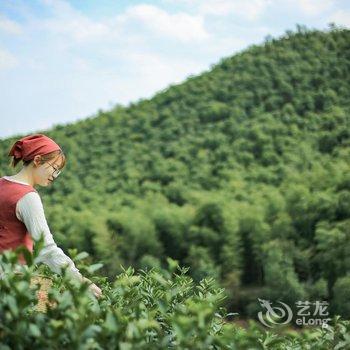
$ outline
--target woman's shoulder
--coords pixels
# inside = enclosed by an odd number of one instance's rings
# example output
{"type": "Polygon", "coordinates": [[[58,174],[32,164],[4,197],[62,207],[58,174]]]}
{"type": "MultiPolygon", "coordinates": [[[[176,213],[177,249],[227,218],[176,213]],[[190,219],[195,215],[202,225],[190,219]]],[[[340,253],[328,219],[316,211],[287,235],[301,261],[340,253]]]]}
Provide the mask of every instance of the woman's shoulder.
{"type": "Polygon", "coordinates": [[[24,193],[31,192],[35,192],[37,193],[36,189],[31,185],[23,181],[18,180],[14,178],[11,176],[3,176],[0,180],[4,185],[11,186],[11,188],[15,188],[14,187],[24,193]]]}
{"type": "Polygon", "coordinates": [[[22,202],[27,202],[34,203],[32,202],[38,203],[42,203],[40,195],[36,192],[32,191],[33,192],[28,192],[21,197],[20,200],[22,202]]]}
{"type": "Polygon", "coordinates": [[[37,195],[37,191],[30,185],[13,181],[11,178],[6,177],[2,177],[0,180],[0,191],[2,200],[5,200],[7,204],[8,203],[13,203],[11,204],[18,202],[21,198],[29,193],[36,193],[37,195]]]}

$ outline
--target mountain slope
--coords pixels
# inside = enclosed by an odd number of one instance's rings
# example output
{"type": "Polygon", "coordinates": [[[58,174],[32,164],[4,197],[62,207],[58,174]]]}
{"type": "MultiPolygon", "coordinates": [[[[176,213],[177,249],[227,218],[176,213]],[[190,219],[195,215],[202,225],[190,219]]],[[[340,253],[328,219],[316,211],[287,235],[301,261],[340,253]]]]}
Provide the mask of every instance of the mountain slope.
{"type": "MultiPolygon", "coordinates": [[[[48,132],[64,149],[68,158],[67,168],[52,188],[41,190],[52,230],[64,248],[77,247],[106,262],[105,272],[111,275],[120,271],[119,263],[142,267],[162,264],[168,255],[191,267],[192,274],[197,279],[209,275],[220,279],[229,292],[231,307],[254,315],[257,297],[285,300],[292,303],[296,300],[324,298],[330,301],[332,310],[350,316],[350,304],[347,308],[342,301],[344,286],[350,291],[350,261],[346,258],[350,243],[349,111],[350,31],[334,28],[327,32],[311,31],[299,26],[296,32],[288,32],[280,39],[267,39],[263,45],[251,47],[235,56],[224,59],[209,71],[163,91],[148,100],[142,100],[127,107],[116,106],[112,111],[102,111],[95,117],[69,125],[58,126],[48,132]]],[[[0,141],[1,154],[5,155],[14,138],[0,141]]],[[[11,173],[4,156],[0,165],[0,175],[11,173]]]]}

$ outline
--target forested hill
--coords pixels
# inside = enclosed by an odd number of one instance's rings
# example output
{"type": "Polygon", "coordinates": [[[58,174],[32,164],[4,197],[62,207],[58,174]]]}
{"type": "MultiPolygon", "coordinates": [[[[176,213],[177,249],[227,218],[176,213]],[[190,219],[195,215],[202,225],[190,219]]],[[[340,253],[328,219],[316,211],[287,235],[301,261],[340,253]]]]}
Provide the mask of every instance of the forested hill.
{"type": "MultiPolygon", "coordinates": [[[[105,273],[111,275],[120,271],[120,264],[140,267],[162,265],[167,255],[188,266],[195,279],[210,275],[218,278],[227,289],[232,309],[256,315],[257,297],[284,300],[292,304],[296,300],[328,300],[333,311],[350,317],[350,304],[347,297],[350,291],[350,174],[349,170],[350,98],[350,30],[335,28],[322,32],[298,27],[295,32],[289,31],[280,39],[267,38],[263,45],[250,47],[241,53],[224,59],[209,71],[166,89],[148,100],[143,100],[125,107],[118,106],[110,111],[101,111],[97,116],[69,125],[58,126],[45,132],[56,140],[66,152],[68,160],[66,168],[53,187],[40,190],[53,234],[64,250],[74,247],[88,251],[95,259],[105,262],[105,273]]],[[[9,174],[7,152],[15,138],[0,140],[1,159],[0,175],[9,174]]]]}

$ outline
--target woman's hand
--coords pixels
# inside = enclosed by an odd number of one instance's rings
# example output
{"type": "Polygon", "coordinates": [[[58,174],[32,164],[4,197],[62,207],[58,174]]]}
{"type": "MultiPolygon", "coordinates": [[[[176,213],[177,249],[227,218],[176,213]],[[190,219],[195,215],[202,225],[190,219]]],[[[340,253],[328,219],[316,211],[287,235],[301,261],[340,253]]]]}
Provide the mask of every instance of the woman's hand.
{"type": "Polygon", "coordinates": [[[102,290],[90,280],[88,278],[84,277],[83,278],[83,282],[88,282],[89,284],[89,288],[92,293],[98,298],[102,296],[102,290]]]}
{"type": "Polygon", "coordinates": [[[95,297],[100,298],[102,295],[102,291],[98,286],[93,283],[89,286],[89,287],[92,292],[94,293],[95,297]]]}

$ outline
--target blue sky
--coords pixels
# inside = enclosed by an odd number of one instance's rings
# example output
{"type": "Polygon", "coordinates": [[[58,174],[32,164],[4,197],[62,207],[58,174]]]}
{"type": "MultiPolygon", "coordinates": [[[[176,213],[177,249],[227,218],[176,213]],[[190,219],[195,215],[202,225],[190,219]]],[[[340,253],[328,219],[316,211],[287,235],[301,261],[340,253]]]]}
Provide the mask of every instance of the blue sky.
{"type": "Polygon", "coordinates": [[[222,58],[237,53],[252,44],[262,43],[267,35],[278,37],[289,29],[295,30],[296,24],[303,24],[310,28],[327,29],[329,22],[350,28],[350,2],[333,0],[252,0],[248,1],[226,0],[161,0],[155,1],[93,0],[0,0],[0,138],[43,130],[58,124],[63,124],[94,115],[100,109],[105,110],[118,103],[124,105],[142,98],[148,98],[169,85],[181,82],[190,75],[198,74],[208,69],[222,58]]]}

